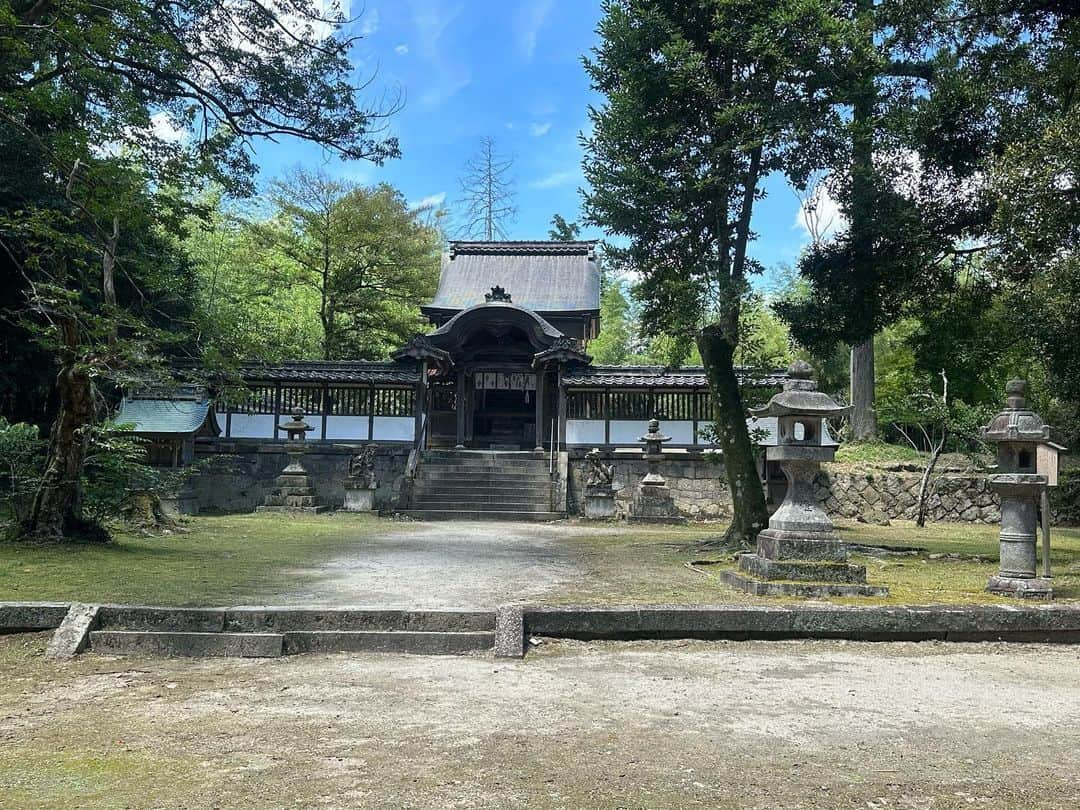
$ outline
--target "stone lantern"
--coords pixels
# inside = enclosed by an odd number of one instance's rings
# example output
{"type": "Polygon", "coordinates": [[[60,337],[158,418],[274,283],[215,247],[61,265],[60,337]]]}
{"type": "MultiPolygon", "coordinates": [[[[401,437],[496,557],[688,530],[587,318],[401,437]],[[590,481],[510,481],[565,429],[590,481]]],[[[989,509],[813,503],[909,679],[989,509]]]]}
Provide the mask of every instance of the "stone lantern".
{"type": "Polygon", "coordinates": [[[1037,527],[1039,502],[1049,479],[1037,472],[1039,446],[1049,440],[1049,428],[1038,414],[1026,408],[1025,396],[1026,382],[1015,378],[1006,384],[1007,400],[1006,408],[994,417],[982,431],[983,440],[997,444],[997,473],[989,477],[990,487],[1001,499],[1001,528],[999,538],[1000,571],[990,579],[986,588],[989,592],[1025,597],[1052,598],[1052,588],[1049,578],[1037,577],[1037,527]]]}
{"type": "Polygon", "coordinates": [[[275,488],[265,497],[263,505],[256,509],[260,512],[321,512],[327,509],[326,505],[321,505],[309,476],[301,461],[305,451],[306,433],[315,429],[303,421],[304,412],[298,408],[292,412],[292,419],[281,424],[280,428],[286,432],[285,451],[289,459],[288,463],[275,480],[275,488]]]}
{"type": "Polygon", "coordinates": [[[659,473],[659,466],[663,458],[663,443],[670,441],[670,437],[661,434],[659,420],[654,418],[649,421],[647,433],[639,439],[643,444],[643,456],[648,465],[648,472],[642,479],[634,495],[631,505],[631,517],[635,520],[643,522],[670,522],[678,517],[673,498],[664,477],[659,473]]]}
{"type": "Polygon", "coordinates": [[[832,461],[836,446],[824,443],[824,419],[844,414],[849,410],[818,390],[809,364],[797,360],[788,370],[789,377],[782,392],[774,396],[764,408],[750,410],[755,417],[776,417],[778,425],[777,446],[767,448],[767,460],[779,462],[788,482],[787,493],[782,504],[770,518],[768,527],[758,534],[757,552],[740,555],[740,567],[744,573],[730,572],[725,577],[729,584],[759,595],[795,594],[813,596],[838,595],[887,595],[888,589],[866,585],[865,567],[847,564],[848,549],[836,534],[832,523],[815,498],[813,484],[822,462],[832,461]]]}

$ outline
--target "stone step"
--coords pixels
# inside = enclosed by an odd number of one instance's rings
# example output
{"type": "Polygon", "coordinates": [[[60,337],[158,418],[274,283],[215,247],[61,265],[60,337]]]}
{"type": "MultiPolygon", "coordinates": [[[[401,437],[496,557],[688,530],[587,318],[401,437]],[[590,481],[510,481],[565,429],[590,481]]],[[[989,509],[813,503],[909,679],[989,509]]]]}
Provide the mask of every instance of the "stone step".
{"type": "Polygon", "coordinates": [[[503,461],[528,460],[546,460],[548,455],[546,451],[525,450],[513,451],[481,450],[469,450],[448,449],[444,450],[425,450],[421,452],[421,459],[425,461],[452,460],[462,459],[473,460],[477,459],[503,461]]]}
{"type": "Polygon", "coordinates": [[[94,652],[118,655],[148,655],[174,657],[281,657],[283,650],[283,635],[276,633],[231,633],[125,630],[100,630],[90,632],[90,647],[94,652]]]}
{"type": "Polygon", "coordinates": [[[479,499],[449,499],[443,500],[432,498],[415,498],[410,508],[416,509],[444,511],[446,510],[491,512],[492,511],[548,512],[550,508],[550,502],[511,501],[501,500],[484,501],[479,499]]]}
{"type": "Polygon", "coordinates": [[[492,468],[536,467],[549,465],[549,459],[545,457],[497,458],[487,458],[479,457],[475,458],[449,456],[451,457],[427,458],[421,458],[420,464],[430,466],[470,466],[492,468]]]}
{"type": "Polygon", "coordinates": [[[269,506],[265,505],[256,507],[256,512],[261,513],[289,513],[312,514],[317,514],[329,511],[329,507],[325,505],[314,506],[310,507],[298,507],[274,505],[269,506]]]}
{"type": "Polygon", "coordinates": [[[284,653],[288,655],[310,653],[357,652],[389,652],[432,655],[448,655],[490,650],[494,648],[495,635],[493,631],[479,632],[356,631],[330,631],[288,631],[284,633],[284,653]]]}
{"type": "Polygon", "coordinates": [[[476,484],[491,483],[549,484],[553,478],[546,472],[541,473],[514,473],[492,472],[461,471],[449,469],[441,470],[422,469],[417,477],[420,480],[456,482],[476,484]]]}
{"type": "Polygon", "coordinates": [[[493,631],[495,624],[494,612],[490,611],[340,608],[342,609],[245,607],[224,609],[222,620],[223,629],[230,632],[350,631],[404,631],[434,633],[449,632],[455,633],[493,631]]]}
{"type": "Polygon", "coordinates": [[[469,498],[474,496],[485,499],[499,499],[533,501],[550,499],[551,490],[550,486],[536,487],[488,487],[480,486],[458,487],[450,487],[426,482],[422,482],[415,486],[414,491],[416,497],[437,497],[442,499],[469,498]]]}
{"type": "Polygon", "coordinates": [[[488,511],[470,510],[444,510],[410,509],[397,512],[402,516],[417,520],[440,521],[444,520],[463,521],[506,521],[545,522],[565,519],[565,513],[559,512],[488,511]]]}

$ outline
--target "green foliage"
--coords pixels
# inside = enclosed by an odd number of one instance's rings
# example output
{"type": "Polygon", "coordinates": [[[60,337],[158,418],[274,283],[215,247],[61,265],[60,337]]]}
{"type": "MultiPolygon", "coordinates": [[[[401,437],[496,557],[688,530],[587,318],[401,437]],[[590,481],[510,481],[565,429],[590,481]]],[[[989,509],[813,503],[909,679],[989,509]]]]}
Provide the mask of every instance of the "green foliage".
{"type": "Polygon", "coordinates": [[[557,212],[553,217],[551,223],[551,228],[548,235],[550,240],[568,242],[578,240],[580,237],[581,226],[576,222],[569,222],[557,212]]]}
{"type": "Polygon", "coordinates": [[[382,359],[423,328],[418,306],[433,296],[437,283],[442,234],[422,220],[420,212],[411,209],[401,193],[387,184],[364,187],[300,169],[273,183],[270,194],[274,209],[271,219],[248,226],[266,255],[256,268],[274,290],[297,294],[292,306],[315,321],[321,331],[319,352],[322,359],[382,359]]]}
{"type": "Polygon", "coordinates": [[[924,455],[907,445],[890,444],[880,442],[860,442],[843,444],[837,449],[835,461],[839,463],[861,464],[866,463],[919,463],[924,461],[924,455]]]}
{"type": "Polygon", "coordinates": [[[24,423],[12,423],[0,415],[0,508],[16,519],[24,517],[28,502],[39,482],[44,458],[45,442],[40,438],[37,426],[24,423]]]}
{"type": "Polygon", "coordinates": [[[621,281],[617,279],[606,285],[600,299],[600,320],[601,328],[598,337],[589,343],[588,351],[597,365],[624,365],[628,363],[632,354],[633,325],[631,319],[630,306],[621,281]]]}

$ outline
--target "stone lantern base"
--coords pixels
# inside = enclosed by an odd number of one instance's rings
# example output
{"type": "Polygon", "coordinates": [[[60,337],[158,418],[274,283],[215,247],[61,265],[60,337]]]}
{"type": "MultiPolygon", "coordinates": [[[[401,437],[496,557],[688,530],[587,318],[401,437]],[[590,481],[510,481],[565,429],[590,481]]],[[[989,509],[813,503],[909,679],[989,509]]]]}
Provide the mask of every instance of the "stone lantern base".
{"type": "Polygon", "coordinates": [[[1047,599],[1053,599],[1052,579],[1040,577],[1028,578],[1007,577],[996,575],[989,579],[986,590],[991,593],[1002,595],[1022,598],[1047,599]]]}
{"type": "Polygon", "coordinates": [[[810,538],[767,528],[759,534],[757,553],[744,553],[739,556],[739,571],[722,571],[722,577],[727,584],[757,596],[800,596],[815,597],[838,596],[888,596],[888,587],[867,585],[865,566],[846,563],[847,551],[843,543],[832,534],[827,538],[810,538]]]}
{"type": "Polygon", "coordinates": [[[646,523],[672,523],[681,521],[670,490],[666,483],[661,485],[647,484],[643,482],[638,488],[632,499],[629,519],[633,522],[646,523]]]}
{"type": "Polygon", "coordinates": [[[318,513],[328,511],[329,507],[321,503],[306,471],[301,463],[302,451],[287,449],[291,461],[275,481],[276,487],[264,498],[264,504],[256,508],[258,513],[271,512],[318,513]]]}

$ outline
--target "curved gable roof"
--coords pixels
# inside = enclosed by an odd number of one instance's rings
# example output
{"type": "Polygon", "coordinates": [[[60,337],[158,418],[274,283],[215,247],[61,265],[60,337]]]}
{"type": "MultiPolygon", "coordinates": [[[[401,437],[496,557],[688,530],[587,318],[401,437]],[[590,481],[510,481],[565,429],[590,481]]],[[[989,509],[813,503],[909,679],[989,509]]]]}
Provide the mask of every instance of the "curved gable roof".
{"type": "Polygon", "coordinates": [[[494,286],[503,287],[516,305],[538,312],[590,312],[599,310],[600,274],[595,252],[595,242],[450,242],[450,252],[444,256],[438,290],[432,302],[423,309],[462,310],[483,302],[494,286]]]}

